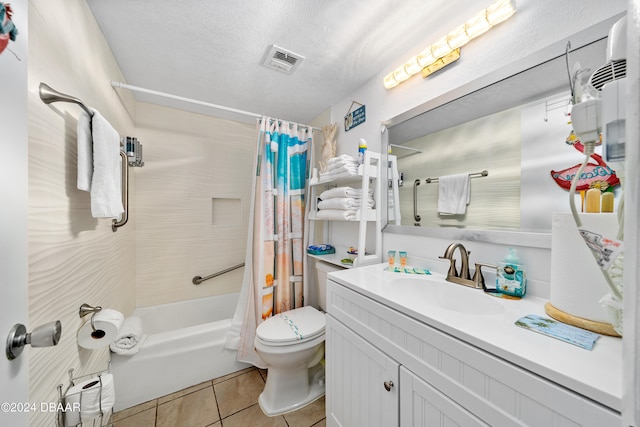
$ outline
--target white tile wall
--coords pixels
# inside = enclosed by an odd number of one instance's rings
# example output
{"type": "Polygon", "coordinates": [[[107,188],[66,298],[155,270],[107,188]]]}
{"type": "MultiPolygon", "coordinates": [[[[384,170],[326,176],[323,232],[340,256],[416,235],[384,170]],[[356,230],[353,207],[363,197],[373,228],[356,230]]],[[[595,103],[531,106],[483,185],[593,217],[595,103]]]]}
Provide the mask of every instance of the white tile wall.
{"type": "MultiPolygon", "coordinates": [[[[28,119],[29,123],[28,258],[28,324],[34,326],[54,320],[62,320],[62,341],[54,348],[28,349],[30,402],[39,403],[57,402],[57,384],[68,385],[67,371],[73,367],[78,376],[107,368],[108,348],[92,351],[79,348],[76,343],[76,333],[82,322],[77,312],[82,303],[113,308],[130,315],[135,305],[134,223],[129,224],[116,233],[111,232],[111,220],[91,218],[89,194],[76,190],[76,122],[81,109],[74,104],[60,103],[45,105],[38,97],[39,82],[45,82],[57,90],[77,97],[101,112],[121,134],[132,133],[135,125],[123,105],[123,100],[133,106],[132,97],[124,93],[121,99],[111,88],[109,80],[122,80],[122,75],[85,2],[81,0],[34,0],[29,2],[28,119]]],[[[37,410],[30,417],[30,425],[54,425],[55,413],[37,410]]]]}
{"type": "Polygon", "coordinates": [[[136,177],[135,221],[136,227],[136,299],[138,307],[240,291],[243,268],[203,282],[199,287],[192,284],[192,277],[199,275],[203,277],[231,266],[244,262],[252,181],[256,135],[255,126],[142,103],[137,106],[137,136],[144,147],[145,166],[134,170],[136,177]],[[240,215],[224,225],[212,224],[214,200],[232,200],[240,215]]]}

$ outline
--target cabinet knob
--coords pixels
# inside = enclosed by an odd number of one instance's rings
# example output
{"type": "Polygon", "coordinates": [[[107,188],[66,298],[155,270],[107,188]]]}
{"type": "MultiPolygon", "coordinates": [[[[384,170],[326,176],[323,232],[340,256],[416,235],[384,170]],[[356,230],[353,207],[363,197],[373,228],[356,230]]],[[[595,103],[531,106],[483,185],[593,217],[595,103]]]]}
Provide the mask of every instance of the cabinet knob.
{"type": "Polygon", "coordinates": [[[386,390],[387,391],[391,391],[391,389],[394,385],[393,381],[385,381],[384,383],[384,387],[386,390]]]}

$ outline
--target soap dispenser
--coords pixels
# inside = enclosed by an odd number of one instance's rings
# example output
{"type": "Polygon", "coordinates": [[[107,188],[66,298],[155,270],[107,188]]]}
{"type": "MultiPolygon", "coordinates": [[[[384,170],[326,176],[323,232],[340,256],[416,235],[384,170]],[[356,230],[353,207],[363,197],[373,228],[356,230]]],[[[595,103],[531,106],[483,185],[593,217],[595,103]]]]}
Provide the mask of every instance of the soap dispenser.
{"type": "Polygon", "coordinates": [[[502,293],[517,297],[524,297],[526,290],[526,278],[525,267],[522,263],[516,249],[514,248],[508,248],[507,253],[503,260],[497,263],[497,267],[496,288],[502,293]]]}

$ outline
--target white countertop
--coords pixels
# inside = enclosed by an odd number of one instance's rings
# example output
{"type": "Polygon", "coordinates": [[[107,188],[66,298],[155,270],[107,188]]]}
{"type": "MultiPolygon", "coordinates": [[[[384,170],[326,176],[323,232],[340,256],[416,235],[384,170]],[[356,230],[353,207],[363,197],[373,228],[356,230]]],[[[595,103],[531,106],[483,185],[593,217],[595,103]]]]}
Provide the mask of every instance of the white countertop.
{"type": "Polygon", "coordinates": [[[576,346],[517,326],[513,322],[526,315],[533,314],[549,317],[544,310],[545,300],[528,296],[520,300],[508,300],[485,294],[481,291],[445,281],[443,274],[433,272],[430,276],[412,275],[384,271],[386,263],[329,273],[329,279],[455,337],[620,412],[622,404],[622,339],[605,336],[600,337],[591,351],[576,346]],[[488,298],[503,307],[492,314],[475,314],[451,310],[429,303],[425,299],[434,295],[437,287],[441,294],[445,286],[452,286],[452,301],[462,292],[479,293],[479,298],[488,298]],[[415,280],[410,286],[393,287],[392,280],[408,278],[415,280]]]}

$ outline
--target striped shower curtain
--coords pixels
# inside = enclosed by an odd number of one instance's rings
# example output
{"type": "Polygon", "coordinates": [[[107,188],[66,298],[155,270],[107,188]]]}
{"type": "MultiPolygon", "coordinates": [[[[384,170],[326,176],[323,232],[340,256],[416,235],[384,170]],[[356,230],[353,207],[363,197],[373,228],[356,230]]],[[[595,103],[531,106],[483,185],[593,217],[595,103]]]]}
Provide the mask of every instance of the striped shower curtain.
{"type": "Polygon", "coordinates": [[[238,350],[238,360],[262,367],[267,367],[255,352],[253,343],[257,326],[269,316],[304,306],[303,266],[305,258],[304,224],[305,220],[305,196],[308,174],[308,154],[312,143],[312,128],[284,121],[264,117],[258,121],[258,137],[255,166],[256,178],[253,186],[245,264],[245,271],[240,298],[226,346],[238,350]]]}

